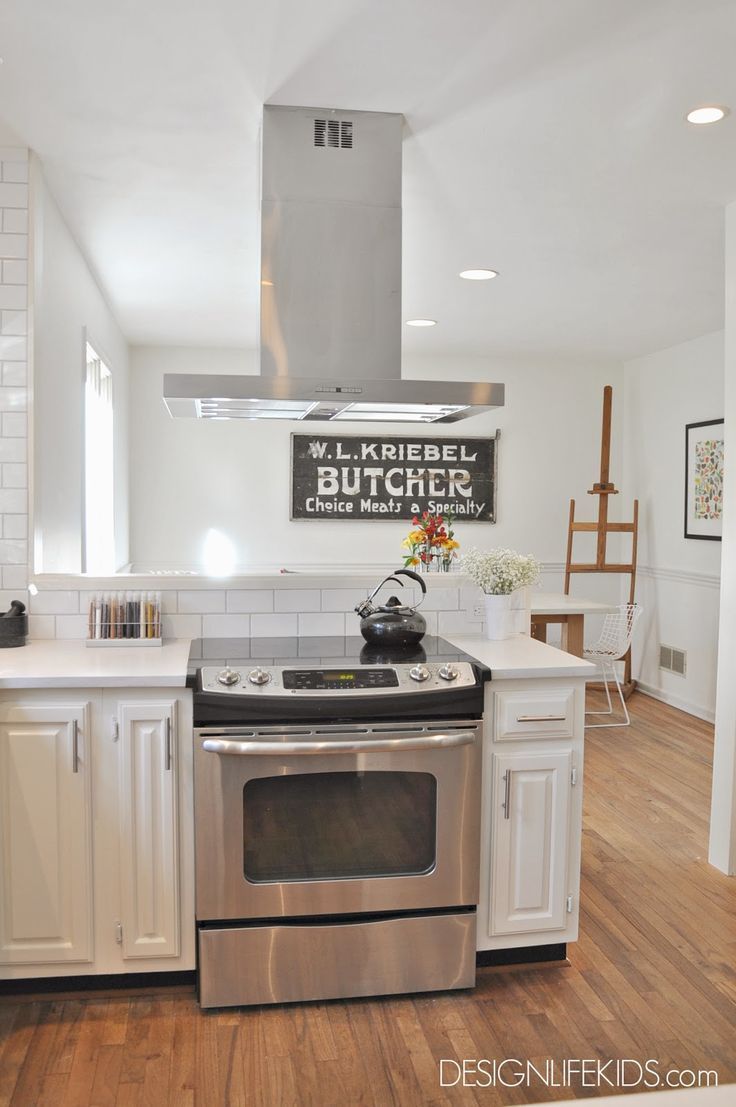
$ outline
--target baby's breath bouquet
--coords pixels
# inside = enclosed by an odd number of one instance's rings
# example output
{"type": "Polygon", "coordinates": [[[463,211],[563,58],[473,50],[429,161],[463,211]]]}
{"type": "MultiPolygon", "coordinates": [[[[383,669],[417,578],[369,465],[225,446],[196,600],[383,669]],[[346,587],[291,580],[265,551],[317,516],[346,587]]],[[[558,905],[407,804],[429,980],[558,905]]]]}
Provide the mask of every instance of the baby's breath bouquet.
{"type": "Polygon", "coordinates": [[[524,555],[510,549],[496,548],[485,552],[472,547],[462,559],[460,567],[481,589],[484,593],[492,595],[508,595],[520,588],[534,584],[538,579],[540,572],[540,562],[531,555],[524,555]]]}

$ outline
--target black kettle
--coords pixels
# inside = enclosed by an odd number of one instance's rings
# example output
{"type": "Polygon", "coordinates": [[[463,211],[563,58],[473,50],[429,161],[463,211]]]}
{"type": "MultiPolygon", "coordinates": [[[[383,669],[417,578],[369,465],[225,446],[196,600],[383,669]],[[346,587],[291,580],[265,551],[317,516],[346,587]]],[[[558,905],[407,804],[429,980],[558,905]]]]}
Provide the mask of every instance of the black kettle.
{"type": "Polygon", "coordinates": [[[366,642],[373,646],[401,648],[418,645],[426,632],[426,621],[416,608],[402,604],[398,596],[391,596],[384,605],[373,604],[374,597],[388,582],[395,582],[402,588],[404,584],[400,577],[407,577],[420,584],[422,595],[420,604],[426,594],[426,585],[420,575],[408,569],[400,569],[383,580],[366,599],[356,606],[355,611],[361,617],[360,630],[366,642]]]}

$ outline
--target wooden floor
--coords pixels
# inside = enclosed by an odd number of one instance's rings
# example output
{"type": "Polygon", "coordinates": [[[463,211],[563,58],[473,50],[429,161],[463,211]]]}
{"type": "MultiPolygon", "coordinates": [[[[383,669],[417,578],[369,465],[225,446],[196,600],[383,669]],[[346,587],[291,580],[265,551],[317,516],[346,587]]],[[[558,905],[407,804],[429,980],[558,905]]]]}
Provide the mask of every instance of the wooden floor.
{"type": "Polygon", "coordinates": [[[706,865],[712,742],[711,727],[637,693],[629,700],[634,724],[630,729],[587,732],[581,940],[569,949],[571,965],[532,970],[480,970],[478,987],[471,993],[202,1013],[189,993],[124,998],[0,1004],[0,1105],[66,1107],[198,1105],[341,1105],[511,1104],[596,1094],[594,1089],[547,1090],[541,1085],[504,1090],[439,1088],[438,1065],[440,1058],[531,1058],[540,1068],[546,1058],[657,1059],[664,1068],[717,1070],[721,1084],[736,1081],[736,884],[706,865]]]}

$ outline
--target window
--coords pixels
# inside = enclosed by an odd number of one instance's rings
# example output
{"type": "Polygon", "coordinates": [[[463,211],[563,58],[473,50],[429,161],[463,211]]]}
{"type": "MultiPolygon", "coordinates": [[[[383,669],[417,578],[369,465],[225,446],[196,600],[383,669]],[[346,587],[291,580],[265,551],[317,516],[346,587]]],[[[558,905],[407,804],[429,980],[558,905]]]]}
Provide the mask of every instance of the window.
{"type": "Polygon", "coordinates": [[[113,387],[112,374],[89,342],[86,346],[86,363],[84,424],[85,442],[85,482],[84,572],[102,575],[115,571],[114,535],[113,409],[113,387]]]}

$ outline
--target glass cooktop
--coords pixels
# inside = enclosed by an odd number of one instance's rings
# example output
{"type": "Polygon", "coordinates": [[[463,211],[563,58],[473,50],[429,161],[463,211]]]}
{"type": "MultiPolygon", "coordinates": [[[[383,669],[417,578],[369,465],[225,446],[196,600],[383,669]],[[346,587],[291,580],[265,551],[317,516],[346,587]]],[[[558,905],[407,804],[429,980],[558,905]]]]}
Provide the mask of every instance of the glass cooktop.
{"type": "Polygon", "coordinates": [[[469,662],[475,665],[481,680],[489,679],[490,671],[475,658],[440,637],[426,635],[419,645],[401,649],[369,646],[361,636],[341,637],[215,638],[201,638],[193,641],[190,652],[187,683],[191,687],[195,687],[197,673],[202,666],[239,669],[261,666],[295,666],[302,669],[326,666],[337,670],[358,666],[404,664],[412,665],[425,662],[469,662]]]}

